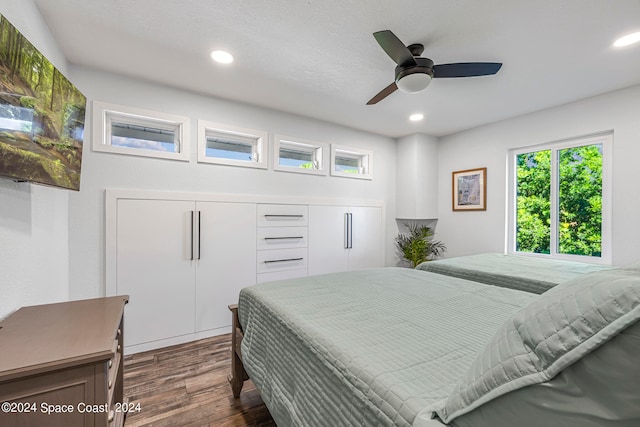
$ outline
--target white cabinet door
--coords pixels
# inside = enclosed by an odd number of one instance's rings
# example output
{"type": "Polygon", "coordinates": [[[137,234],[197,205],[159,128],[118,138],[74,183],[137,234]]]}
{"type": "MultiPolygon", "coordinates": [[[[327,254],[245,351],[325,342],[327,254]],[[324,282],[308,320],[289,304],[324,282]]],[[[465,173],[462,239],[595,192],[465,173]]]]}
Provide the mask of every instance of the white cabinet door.
{"type": "Polygon", "coordinates": [[[349,212],[351,215],[351,231],[350,248],[348,251],[349,262],[348,260],[349,270],[383,267],[384,263],[384,249],[382,215],[382,208],[378,207],[350,207],[349,212]]]}
{"type": "Polygon", "coordinates": [[[382,214],[382,208],[378,207],[315,206],[311,205],[309,209],[309,275],[313,275],[359,269],[382,267],[384,263],[384,252],[382,214]]]}
{"type": "Polygon", "coordinates": [[[117,204],[117,294],[128,294],[130,297],[125,314],[127,329],[125,336],[125,345],[129,346],[194,332],[194,305],[195,291],[194,287],[195,271],[191,257],[192,241],[191,214],[195,207],[195,202],[175,201],[119,199],[117,204]]]}
{"type": "Polygon", "coordinates": [[[240,288],[256,284],[256,203],[197,202],[196,207],[199,229],[196,233],[196,300],[196,328],[197,332],[231,326],[228,304],[237,304],[240,288]]]}
{"type": "Polygon", "coordinates": [[[315,275],[334,272],[348,271],[348,259],[346,246],[346,218],[347,208],[343,206],[325,206],[311,205],[309,208],[309,258],[308,267],[309,275],[315,275]]]}

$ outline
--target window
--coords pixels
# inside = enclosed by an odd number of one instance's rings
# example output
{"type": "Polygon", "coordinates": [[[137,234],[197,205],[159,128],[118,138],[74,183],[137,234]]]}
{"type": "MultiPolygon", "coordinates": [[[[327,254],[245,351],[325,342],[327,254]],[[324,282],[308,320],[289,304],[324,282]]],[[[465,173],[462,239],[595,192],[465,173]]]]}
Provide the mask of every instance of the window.
{"type": "Polygon", "coordinates": [[[188,133],[189,129],[189,118],[171,115],[128,107],[109,104],[103,102],[93,101],[93,116],[94,128],[93,149],[97,151],[188,161],[189,157],[188,133]]]}
{"type": "Polygon", "coordinates": [[[373,154],[371,151],[342,146],[332,145],[331,152],[331,175],[353,178],[368,179],[372,179],[373,154]]]}
{"type": "Polygon", "coordinates": [[[323,143],[281,136],[276,135],[274,143],[274,170],[321,175],[326,175],[325,162],[324,158],[326,150],[326,144],[323,143]]]}
{"type": "Polygon", "coordinates": [[[509,242],[510,252],[522,254],[543,254],[558,258],[587,260],[606,263],[610,262],[610,167],[612,136],[605,135],[512,151],[511,169],[513,178],[512,187],[509,242]]]}
{"type": "Polygon", "coordinates": [[[267,132],[230,126],[201,120],[198,123],[198,161],[201,162],[267,169],[267,164],[266,150],[268,138],[267,132]]]}

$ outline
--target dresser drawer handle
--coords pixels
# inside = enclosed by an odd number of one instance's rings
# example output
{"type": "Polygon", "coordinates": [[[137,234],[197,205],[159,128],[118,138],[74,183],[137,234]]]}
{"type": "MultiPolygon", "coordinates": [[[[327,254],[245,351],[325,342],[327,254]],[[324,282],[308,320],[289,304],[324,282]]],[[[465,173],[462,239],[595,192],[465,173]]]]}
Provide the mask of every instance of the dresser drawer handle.
{"type": "Polygon", "coordinates": [[[271,260],[265,260],[264,262],[265,264],[274,263],[284,262],[299,261],[303,260],[305,258],[289,258],[289,259],[271,260]]]}
{"type": "Polygon", "coordinates": [[[265,214],[264,216],[267,218],[271,217],[275,217],[294,218],[301,218],[305,215],[299,214],[265,214]]]}
{"type": "Polygon", "coordinates": [[[113,385],[112,381],[108,381],[108,389],[111,389],[113,385]]]}
{"type": "Polygon", "coordinates": [[[108,362],[108,366],[109,370],[111,368],[113,364],[113,360],[109,360],[108,362]]]}
{"type": "Polygon", "coordinates": [[[305,237],[301,236],[292,236],[288,237],[265,237],[264,240],[277,240],[294,239],[302,239],[305,237]]]}
{"type": "Polygon", "coordinates": [[[112,422],[113,421],[115,416],[115,413],[112,409],[110,412],[109,410],[108,418],[108,422],[112,422]]]}

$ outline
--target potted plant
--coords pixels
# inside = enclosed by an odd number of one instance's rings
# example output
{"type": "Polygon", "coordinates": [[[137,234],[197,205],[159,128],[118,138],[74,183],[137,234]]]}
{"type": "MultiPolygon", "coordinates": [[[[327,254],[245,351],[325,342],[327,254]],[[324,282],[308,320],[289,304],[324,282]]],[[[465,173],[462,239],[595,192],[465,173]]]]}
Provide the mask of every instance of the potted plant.
{"type": "Polygon", "coordinates": [[[415,223],[403,223],[408,230],[409,234],[399,233],[395,240],[398,254],[401,258],[409,262],[412,268],[425,261],[428,261],[440,256],[446,251],[446,247],[443,242],[433,239],[434,234],[430,227],[415,223]]]}

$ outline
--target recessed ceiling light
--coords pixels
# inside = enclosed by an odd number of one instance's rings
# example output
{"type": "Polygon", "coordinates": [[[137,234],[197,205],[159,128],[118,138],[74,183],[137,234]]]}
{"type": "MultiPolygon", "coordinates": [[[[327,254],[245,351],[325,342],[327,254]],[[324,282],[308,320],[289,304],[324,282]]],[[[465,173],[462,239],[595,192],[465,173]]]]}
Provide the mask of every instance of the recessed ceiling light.
{"type": "Polygon", "coordinates": [[[211,52],[211,56],[213,60],[219,63],[226,64],[232,63],[234,59],[232,55],[229,52],[221,50],[213,50],[215,51],[211,52]]]}
{"type": "Polygon", "coordinates": [[[640,32],[636,32],[627,35],[618,39],[614,42],[613,46],[618,47],[622,47],[630,45],[635,43],[640,42],[640,32]]]}
{"type": "Polygon", "coordinates": [[[414,113],[416,114],[412,114],[409,118],[410,121],[419,121],[423,119],[424,117],[425,116],[421,113],[414,113]]]}

